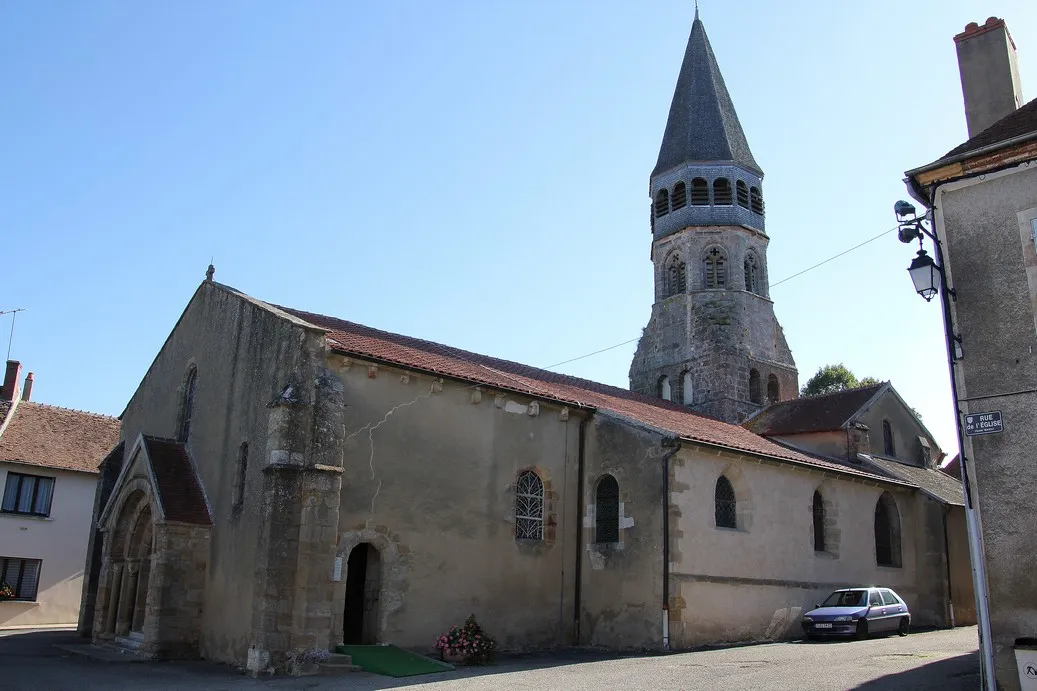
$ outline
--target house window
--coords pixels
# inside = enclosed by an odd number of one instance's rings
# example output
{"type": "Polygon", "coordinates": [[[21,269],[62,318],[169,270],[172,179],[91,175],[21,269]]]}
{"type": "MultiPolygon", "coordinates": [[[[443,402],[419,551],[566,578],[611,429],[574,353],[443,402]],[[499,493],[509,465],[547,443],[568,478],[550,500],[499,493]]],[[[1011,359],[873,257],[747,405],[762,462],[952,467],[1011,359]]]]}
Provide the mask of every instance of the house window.
{"type": "Polygon", "coordinates": [[[879,498],[876,505],[874,523],[876,559],[878,566],[901,567],[901,529],[898,510],[894,498],[888,492],[884,492],[879,498]]]}
{"type": "Polygon", "coordinates": [[[750,200],[752,211],[757,214],[762,215],[764,214],[764,205],[761,192],[757,187],[750,187],[750,200]]]}
{"type": "Polygon", "coordinates": [[[658,385],[659,397],[668,401],[672,400],[672,391],[668,376],[664,375],[660,377],[658,385]]]}
{"type": "Polygon", "coordinates": [[[599,481],[596,492],[595,543],[614,543],[619,542],[619,492],[618,483],[612,475],[605,474],[599,481]]]}
{"type": "Polygon", "coordinates": [[[691,406],[693,402],[693,381],[691,371],[685,371],[682,375],[681,388],[682,386],[682,403],[687,406],[691,406]]]}
{"type": "Polygon", "coordinates": [[[687,202],[687,192],[685,182],[678,182],[674,187],[671,199],[671,206],[673,210],[676,210],[684,207],[687,202]]]}
{"type": "Polygon", "coordinates": [[[883,430],[884,454],[891,457],[895,457],[896,455],[895,445],[893,432],[890,424],[888,420],[883,420],[882,426],[883,430]]]}
{"type": "Polygon", "coordinates": [[[237,475],[235,487],[235,495],[233,505],[233,510],[238,513],[243,506],[248,464],[248,442],[242,442],[239,448],[239,453],[237,467],[237,475]]]}
{"type": "Polygon", "coordinates": [[[825,512],[823,499],[821,493],[815,490],[812,503],[813,526],[814,548],[815,552],[826,552],[825,525],[825,512]]]}
{"type": "Polygon", "coordinates": [[[669,197],[667,189],[662,189],[656,194],[654,210],[656,217],[661,217],[666,215],[669,211],[669,197]]]}
{"type": "Polygon", "coordinates": [[[541,479],[535,472],[525,471],[519,476],[516,486],[516,539],[543,540],[544,487],[541,479]]]}
{"type": "Polygon", "coordinates": [[[679,255],[675,254],[669,261],[667,271],[667,297],[686,292],[686,265],[681,259],[679,255]]]}
{"type": "Polygon", "coordinates": [[[700,178],[696,178],[692,180],[691,197],[691,205],[709,205],[709,188],[707,180],[700,178]]]}
{"type": "Polygon", "coordinates": [[[732,192],[729,180],[726,178],[718,178],[713,184],[714,203],[717,205],[732,205],[732,192]]]}
{"type": "Polygon", "coordinates": [[[768,376],[768,386],[767,384],[768,400],[769,403],[774,403],[780,401],[780,385],[778,379],[773,373],[768,376]]]}
{"type": "Polygon", "coordinates": [[[176,440],[182,443],[187,443],[190,434],[191,416],[192,418],[197,376],[197,369],[193,364],[189,369],[184,384],[179,416],[176,440]]]}
{"type": "Polygon", "coordinates": [[[725,476],[721,475],[716,482],[715,493],[715,522],[717,527],[736,528],[737,524],[736,501],[733,487],[730,482],[725,476]]]}
{"type": "Polygon", "coordinates": [[[736,193],[738,205],[749,210],[749,192],[748,187],[744,181],[738,180],[736,183],[736,193]]]}
{"type": "Polygon", "coordinates": [[[726,284],[726,258],[723,252],[718,248],[714,247],[707,252],[704,269],[705,277],[705,287],[708,289],[725,288],[726,284]]]}
{"type": "Polygon", "coordinates": [[[41,561],[36,559],[28,559],[0,557],[0,581],[9,586],[13,592],[13,600],[32,601],[36,600],[41,561]]]}
{"type": "Polygon", "coordinates": [[[759,372],[756,368],[750,369],[749,378],[749,395],[751,403],[762,404],[762,397],[761,380],[759,372]]]}
{"type": "Polygon", "coordinates": [[[1,510],[6,513],[12,513],[46,517],[50,515],[54,483],[54,478],[8,472],[1,510]]]}

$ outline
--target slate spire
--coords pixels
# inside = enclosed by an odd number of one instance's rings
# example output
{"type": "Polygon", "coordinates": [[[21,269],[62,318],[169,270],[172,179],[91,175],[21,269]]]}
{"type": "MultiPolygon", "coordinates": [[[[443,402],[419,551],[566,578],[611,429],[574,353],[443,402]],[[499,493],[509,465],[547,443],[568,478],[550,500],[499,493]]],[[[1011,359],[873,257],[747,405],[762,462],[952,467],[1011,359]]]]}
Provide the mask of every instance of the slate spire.
{"type": "Polygon", "coordinates": [[[762,175],[762,171],[754,159],[739,121],[696,7],[696,13],[671,105],[657,163],[652,173],[652,177],[684,163],[709,162],[723,162],[739,164],[762,175]]]}

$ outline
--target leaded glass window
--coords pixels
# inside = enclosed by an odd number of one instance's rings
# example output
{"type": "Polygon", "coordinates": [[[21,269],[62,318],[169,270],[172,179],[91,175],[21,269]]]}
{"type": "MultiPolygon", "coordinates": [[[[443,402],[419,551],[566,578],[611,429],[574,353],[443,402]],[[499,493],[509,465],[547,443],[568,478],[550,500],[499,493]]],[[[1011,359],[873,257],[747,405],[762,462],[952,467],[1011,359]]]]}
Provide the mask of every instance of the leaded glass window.
{"type": "Polygon", "coordinates": [[[604,475],[599,482],[596,490],[595,543],[612,543],[619,542],[619,492],[618,483],[612,475],[604,475]]]}
{"type": "Polygon", "coordinates": [[[543,540],[544,488],[543,483],[537,474],[531,471],[525,471],[519,476],[516,486],[516,539],[543,540]]]}
{"type": "Polygon", "coordinates": [[[736,501],[733,487],[730,482],[725,476],[721,475],[717,481],[715,491],[715,521],[717,527],[736,528],[737,522],[736,501]]]}

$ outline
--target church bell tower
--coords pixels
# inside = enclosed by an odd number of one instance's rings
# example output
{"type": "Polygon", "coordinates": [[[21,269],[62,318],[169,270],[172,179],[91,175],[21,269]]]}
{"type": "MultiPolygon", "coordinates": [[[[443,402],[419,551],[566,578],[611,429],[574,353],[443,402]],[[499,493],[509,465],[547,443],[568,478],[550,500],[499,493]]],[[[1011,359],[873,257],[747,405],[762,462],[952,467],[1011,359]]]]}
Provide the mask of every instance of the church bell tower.
{"type": "Polygon", "coordinates": [[[650,319],[641,337],[628,374],[632,391],[667,399],[729,422],[738,423],[767,403],[798,396],[798,372],[770,300],[762,179],[764,174],[753,157],[697,11],[672,100],[658,159],[650,180],[652,245],[651,257],[654,264],[655,298],[650,319]]]}

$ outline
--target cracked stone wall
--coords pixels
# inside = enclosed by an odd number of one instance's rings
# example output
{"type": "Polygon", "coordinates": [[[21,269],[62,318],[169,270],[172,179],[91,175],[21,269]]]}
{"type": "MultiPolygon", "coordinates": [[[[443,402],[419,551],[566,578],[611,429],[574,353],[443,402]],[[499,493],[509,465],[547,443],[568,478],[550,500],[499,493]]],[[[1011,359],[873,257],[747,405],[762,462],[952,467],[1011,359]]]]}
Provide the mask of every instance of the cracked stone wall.
{"type": "Polygon", "coordinates": [[[552,647],[569,643],[572,625],[575,512],[572,508],[576,486],[578,416],[559,406],[354,359],[331,356],[328,365],[343,381],[346,424],[339,554],[343,560],[341,580],[335,589],[335,635],[341,636],[341,615],[349,550],[366,541],[379,551],[381,579],[379,595],[377,640],[428,651],[438,636],[473,613],[505,649],[552,647]],[[534,470],[545,484],[544,540],[515,539],[515,484],[520,471],[534,470]]]}
{"type": "MultiPolygon", "coordinates": [[[[170,438],[175,434],[184,377],[190,364],[197,367],[195,403],[188,449],[197,466],[212,513],[214,525],[209,546],[210,558],[206,574],[198,652],[206,658],[243,665],[253,638],[252,621],[254,599],[261,595],[254,575],[266,523],[264,496],[271,410],[268,406],[294,377],[307,381],[311,397],[323,358],[320,334],[281,318],[220,286],[208,282],[202,283],[140,383],[122,417],[121,438],[131,445],[139,433],[170,438]],[[236,505],[239,451],[243,442],[248,442],[247,469],[240,507],[236,505]]],[[[308,457],[321,455],[304,447],[308,457]]],[[[304,443],[311,433],[303,430],[304,443]]]]}
{"type": "Polygon", "coordinates": [[[937,539],[926,504],[932,502],[917,492],[886,487],[729,454],[688,446],[673,459],[671,487],[671,579],[670,628],[672,644],[680,648],[723,641],[778,639],[798,635],[800,614],[835,588],[874,583],[893,588],[907,600],[916,623],[943,624],[944,610],[940,596],[945,584],[945,567],[935,548],[937,539]],[[873,511],[883,490],[891,490],[902,518],[902,568],[876,566],[873,511]],[[737,528],[716,527],[714,496],[717,480],[722,474],[731,481],[737,501],[737,528]],[[826,552],[814,552],[812,502],[815,489],[821,492],[826,508],[826,552]]]}

